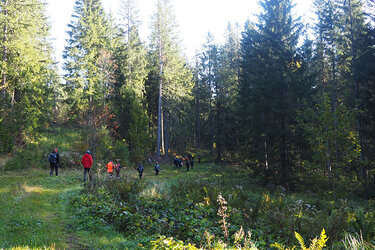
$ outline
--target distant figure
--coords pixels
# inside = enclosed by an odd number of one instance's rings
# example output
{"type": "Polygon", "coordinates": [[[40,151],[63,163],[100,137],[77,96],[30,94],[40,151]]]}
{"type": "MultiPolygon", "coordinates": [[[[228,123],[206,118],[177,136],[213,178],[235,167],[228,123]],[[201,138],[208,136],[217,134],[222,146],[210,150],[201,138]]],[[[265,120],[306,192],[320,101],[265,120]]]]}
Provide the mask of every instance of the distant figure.
{"type": "Polygon", "coordinates": [[[177,155],[174,159],[173,163],[176,169],[177,168],[178,168],[180,164],[180,162],[178,158],[177,159],[177,155]]]}
{"type": "Polygon", "coordinates": [[[187,167],[187,172],[189,172],[190,164],[188,157],[186,157],[185,159],[186,169],[187,167]]]}
{"type": "Polygon", "coordinates": [[[59,159],[58,149],[54,149],[49,155],[48,158],[48,162],[49,160],[51,170],[50,172],[50,176],[53,176],[54,170],[57,177],[58,175],[59,159]]]}
{"type": "Polygon", "coordinates": [[[114,165],[112,161],[109,161],[106,166],[108,174],[109,177],[113,177],[113,175],[114,165]]]}
{"type": "Polygon", "coordinates": [[[190,159],[191,169],[193,169],[194,163],[194,156],[195,158],[194,154],[192,154],[190,159]]]}
{"type": "Polygon", "coordinates": [[[137,167],[137,170],[139,174],[139,179],[142,179],[142,177],[144,169],[143,165],[142,165],[140,161],[137,167]]]}
{"type": "Polygon", "coordinates": [[[156,163],[154,167],[154,169],[156,173],[156,175],[158,175],[160,170],[160,166],[158,162],[156,160],[156,163]]]}
{"type": "Polygon", "coordinates": [[[152,161],[154,161],[150,158],[148,158],[147,161],[148,164],[152,164],[152,161]]]}
{"type": "Polygon", "coordinates": [[[118,159],[117,162],[114,166],[116,174],[116,178],[120,178],[120,171],[122,167],[118,159]]]}
{"type": "Polygon", "coordinates": [[[198,163],[202,162],[201,161],[201,156],[199,154],[198,159],[198,163]]]}
{"type": "Polygon", "coordinates": [[[181,157],[180,157],[179,161],[180,163],[179,168],[181,169],[182,168],[184,159],[181,157]]]}
{"type": "Polygon", "coordinates": [[[89,178],[90,182],[92,180],[91,169],[93,162],[92,156],[90,154],[90,150],[87,150],[85,155],[82,158],[81,162],[84,168],[84,181],[86,181],[86,175],[89,174],[89,178]]]}

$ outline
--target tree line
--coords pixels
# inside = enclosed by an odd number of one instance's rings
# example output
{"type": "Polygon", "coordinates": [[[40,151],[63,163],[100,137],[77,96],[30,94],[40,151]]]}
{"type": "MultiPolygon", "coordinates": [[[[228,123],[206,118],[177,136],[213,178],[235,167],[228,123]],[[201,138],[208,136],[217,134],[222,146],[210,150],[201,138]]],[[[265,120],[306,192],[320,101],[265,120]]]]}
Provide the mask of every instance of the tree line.
{"type": "Polygon", "coordinates": [[[19,1],[3,0],[0,7],[0,41],[2,50],[1,85],[0,151],[9,152],[22,143],[25,138],[55,121],[66,125],[83,127],[93,153],[105,134],[129,147],[131,161],[139,161],[150,152],[156,152],[157,157],[168,157],[171,152],[181,153],[192,148],[207,149],[217,162],[238,162],[264,177],[264,181],[293,186],[293,183],[309,181],[313,175],[323,177],[332,186],[336,180],[368,184],[374,180],[375,130],[375,32],[372,0],[314,0],[315,22],[309,26],[293,13],[293,0],[258,0],[262,10],[255,20],[247,21],[243,29],[237,24],[228,24],[223,45],[217,43],[210,33],[192,63],[184,56],[172,3],[168,0],[158,0],[151,23],[151,34],[148,41],[142,41],[139,32],[140,22],[134,0],[122,0],[118,19],[105,12],[100,0],[76,0],[68,32],[69,37],[64,52],[63,81],[59,78],[48,38],[49,27],[42,0],[19,1]]]}

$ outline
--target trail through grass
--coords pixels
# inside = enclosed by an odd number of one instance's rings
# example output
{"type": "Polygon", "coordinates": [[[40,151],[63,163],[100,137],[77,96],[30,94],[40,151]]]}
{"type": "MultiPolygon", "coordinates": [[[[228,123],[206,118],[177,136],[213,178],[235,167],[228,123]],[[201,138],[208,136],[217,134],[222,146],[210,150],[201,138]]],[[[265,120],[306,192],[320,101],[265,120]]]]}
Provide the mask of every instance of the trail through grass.
{"type": "Polygon", "coordinates": [[[33,248],[70,248],[78,245],[77,238],[68,231],[69,223],[68,216],[65,209],[63,196],[68,190],[80,188],[79,180],[76,177],[77,172],[64,173],[57,177],[50,177],[47,171],[36,169],[29,169],[25,171],[7,172],[0,175],[0,198],[1,202],[0,211],[0,248],[28,247],[33,248]]]}

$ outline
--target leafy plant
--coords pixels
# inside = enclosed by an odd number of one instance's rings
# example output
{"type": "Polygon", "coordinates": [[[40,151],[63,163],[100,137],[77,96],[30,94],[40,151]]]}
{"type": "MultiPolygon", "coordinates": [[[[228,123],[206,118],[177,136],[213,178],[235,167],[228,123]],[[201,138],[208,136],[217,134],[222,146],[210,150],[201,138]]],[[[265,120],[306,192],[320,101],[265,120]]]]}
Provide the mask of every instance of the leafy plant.
{"type": "MultiPolygon", "coordinates": [[[[295,236],[299,243],[302,250],[322,250],[326,245],[327,240],[328,242],[328,238],[325,233],[325,232],[324,228],[321,233],[319,238],[314,238],[311,242],[310,246],[308,247],[306,247],[305,243],[303,238],[299,233],[295,232],[295,236]]],[[[288,250],[291,248],[286,248],[282,245],[278,243],[271,244],[271,246],[282,250],[288,250]]],[[[295,247],[294,247],[290,249],[295,249],[295,247]]]]}

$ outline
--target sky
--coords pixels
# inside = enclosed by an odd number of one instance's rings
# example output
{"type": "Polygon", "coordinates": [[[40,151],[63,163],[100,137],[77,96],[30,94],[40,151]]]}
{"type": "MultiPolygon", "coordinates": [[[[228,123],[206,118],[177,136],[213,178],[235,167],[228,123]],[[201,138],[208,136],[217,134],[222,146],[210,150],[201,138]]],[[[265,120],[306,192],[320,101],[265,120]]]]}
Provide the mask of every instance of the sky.
{"type": "MultiPolygon", "coordinates": [[[[212,33],[216,41],[220,44],[224,39],[224,33],[229,22],[233,24],[238,23],[242,29],[247,20],[255,21],[255,15],[259,10],[257,0],[171,0],[179,26],[178,31],[181,35],[183,43],[181,45],[188,58],[192,59],[195,54],[206,40],[208,32],[212,33]]],[[[55,49],[55,60],[59,62],[60,68],[62,64],[62,52],[65,45],[65,41],[68,37],[66,32],[73,12],[75,0],[46,0],[47,4],[47,13],[52,27],[51,32],[52,43],[55,49]]],[[[150,17],[155,13],[157,0],[135,0],[139,14],[139,19],[141,22],[140,33],[142,41],[147,41],[150,31],[150,17]]],[[[296,0],[296,13],[301,16],[307,16],[311,9],[311,0],[296,0]]],[[[119,4],[121,0],[102,0],[102,3],[107,12],[111,11],[115,17],[119,12],[119,4]]]]}

